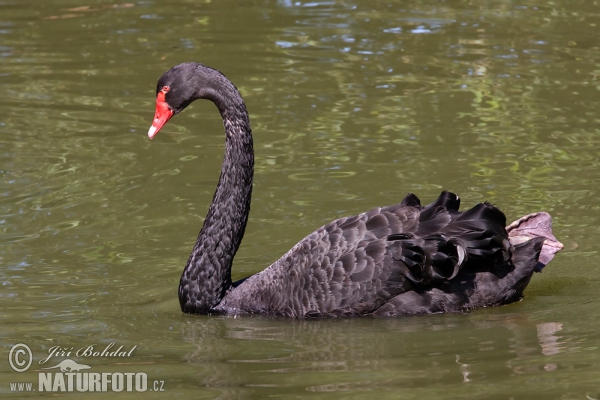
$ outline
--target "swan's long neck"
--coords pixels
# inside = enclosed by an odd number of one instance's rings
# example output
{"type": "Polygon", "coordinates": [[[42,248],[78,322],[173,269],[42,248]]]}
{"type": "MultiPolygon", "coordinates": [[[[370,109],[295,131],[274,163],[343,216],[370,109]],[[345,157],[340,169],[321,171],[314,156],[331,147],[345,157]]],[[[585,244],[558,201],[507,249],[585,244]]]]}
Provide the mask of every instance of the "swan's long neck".
{"type": "Polygon", "coordinates": [[[207,313],[218,304],[231,286],[231,266],[244,234],[250,208],[254,161],[253,143],[248,116],[244,102],[238,94],[236,98],[226,104],[214,100],[222,115],[226,136],[226,149],[218,185],[204,223],[181,278],[179,290],[179,298],[182,311],[190,313],[207,313]]]}

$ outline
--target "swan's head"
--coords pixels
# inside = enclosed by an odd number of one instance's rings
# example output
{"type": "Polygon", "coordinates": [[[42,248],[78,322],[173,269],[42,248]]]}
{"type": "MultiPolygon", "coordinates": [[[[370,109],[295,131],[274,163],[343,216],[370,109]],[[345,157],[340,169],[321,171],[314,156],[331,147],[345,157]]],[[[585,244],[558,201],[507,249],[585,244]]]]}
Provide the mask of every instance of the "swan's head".
{"type": "Polygon", "coordinates": [[[178,65],[167,71],[158,81],[156,91],[156,111],[152,125],[148,132],[149,139],[153,138],[172,116],[184,110],[194,100],[202,98],[212,100],[221,110],[221,105],[227,103],[238,93],[236,88],[228,79],[217,70],[195,62],[187,62],[178,65]]]}
{"type": "Polygon", "coordinates": [[[158,81],[156,91],[156,107],[155,116],[151,127],[147,133],[151,140],[172,116],[180,112],[195,99],[194,94],[194,84],[193,80],[196,63],[183,63],[172,68],[164,74],[158,81]]]}

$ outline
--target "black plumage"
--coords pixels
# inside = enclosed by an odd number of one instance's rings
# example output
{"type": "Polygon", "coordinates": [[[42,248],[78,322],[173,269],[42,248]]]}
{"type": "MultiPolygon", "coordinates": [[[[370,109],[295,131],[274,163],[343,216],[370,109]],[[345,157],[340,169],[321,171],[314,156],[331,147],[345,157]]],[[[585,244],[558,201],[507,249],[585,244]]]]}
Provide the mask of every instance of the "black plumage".
{"type": "Polygon", "coordinates": [[[160,79],[157,86],[157,112],[148,136],[153,137],[169,118],[197,99],[213,100],[222,115],[226,135],[226,149],[219,182],[205,221],[180,280],[179,297],[182,310],[188,313],[265,314],[295,317],[357,316],[362,315],[394,316],[461,311],[510,303],[520,298],[534,271],[540,270],[562,246],[552,235],[550,215],[544,213],[531,214],[506,227],[506,218],[500,210],[488,203],[479,204],[464,212],[459,211],[460,200],[455,194],[445,191],[432,203],[423,207],[415,195],[409,194],[398,204],[335,220],[311,233],[265,270],[237,282],[231,282],[231,266],[242,239],[250,210],[254,157],[251,129],[244,101],[233,84],[218,71],[197,63],[183,63],[169,70],[160,79]]]}

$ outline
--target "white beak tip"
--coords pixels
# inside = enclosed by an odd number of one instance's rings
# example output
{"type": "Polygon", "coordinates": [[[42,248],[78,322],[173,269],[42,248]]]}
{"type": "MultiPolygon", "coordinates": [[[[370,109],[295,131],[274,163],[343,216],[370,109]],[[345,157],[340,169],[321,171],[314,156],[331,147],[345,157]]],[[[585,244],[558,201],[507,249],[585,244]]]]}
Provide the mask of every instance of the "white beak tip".
{"type": "Polygon", "coordinates": [[[157,128],[153,126],[151,126],[148,132],[148,136],[151,140],[155,135],[157,130],[157,128]]]}

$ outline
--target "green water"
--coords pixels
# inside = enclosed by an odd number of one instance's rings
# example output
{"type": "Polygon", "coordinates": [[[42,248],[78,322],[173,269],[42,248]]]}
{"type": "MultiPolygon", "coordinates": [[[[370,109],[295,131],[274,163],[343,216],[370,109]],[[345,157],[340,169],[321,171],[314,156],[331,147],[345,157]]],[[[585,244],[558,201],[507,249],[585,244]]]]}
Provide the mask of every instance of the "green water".
{"type": "Polygon", "coordinates": [[[268,1],[93,2],[0,0],[0,394],[18,397],[26,394],[11,391],[11,382],[34,382],[32,395],[54,395],[38,390],[38,373],[67,357],[39,364],[55,346],[75,351],[91,345],[136,348],[130,357],[68,357],[96,372],[144,372],[150,385],[162,381],[162,393],[121,393],[119,397],[268,398],[363,398],[600,399],[600,268],[596,245],[599,234],[597,188],[600,177],[600,49],[598,42],[600,7],[590,2],[496,1],[492,2],[268,1]],[[521,303],[466,314],[409,318],[300,321],[266,318],[231,318],[182,315],[177,300],[177,283],[216,187],[224,145],[221,120],[213,104],[198,102],[172,120],[151,143],[146,135],[154,113],[155,82],[167,68],[184,61],[198,61],[222,70],[237,85],[247,102],[253,126],[257,164],[250,222],[234,267],[234,280],[262,270],[314,229],[335,218],[394,203],[411,191],[429,203],[445,188],[459,193],[465,208],[488,199],[512,218],[543,209],[554,216],[554,233],[566,246],[543,273],[535,275],[521,303]],[[7,362],[11,348],[19,342],[30,346],[34,361],[28,372],[16,373],[7,362]]]}

